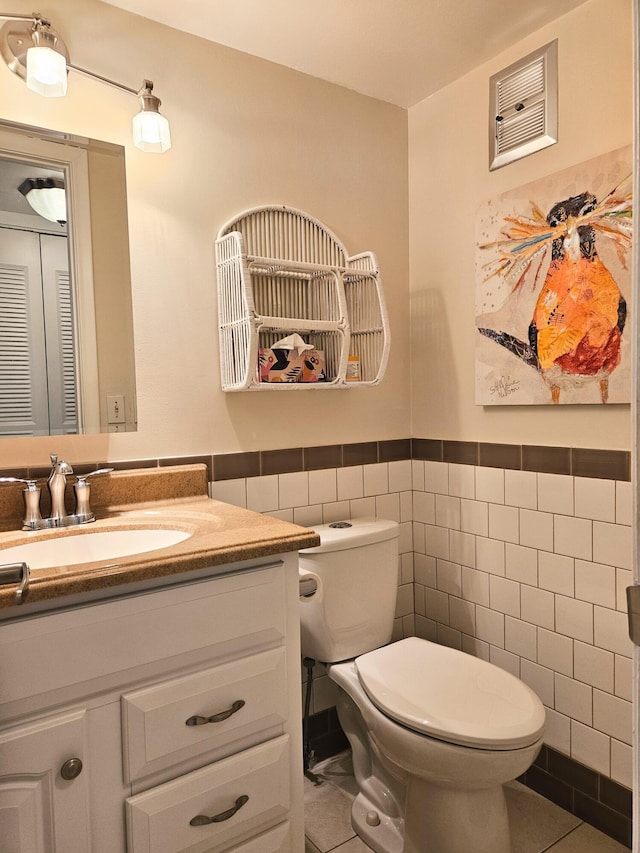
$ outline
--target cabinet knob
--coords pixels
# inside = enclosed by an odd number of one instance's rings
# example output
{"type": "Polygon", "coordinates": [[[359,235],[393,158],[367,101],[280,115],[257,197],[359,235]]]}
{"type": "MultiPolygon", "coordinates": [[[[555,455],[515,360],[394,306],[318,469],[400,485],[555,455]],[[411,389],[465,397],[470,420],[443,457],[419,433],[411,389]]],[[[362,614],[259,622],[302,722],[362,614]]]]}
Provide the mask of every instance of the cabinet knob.
{"type": "Polygon", "coordinates": [[[64,780],[73,780],[79,776],[83,768],[83,764],[80,758],[74,757],[64,762],[60,770],[60,774],[64,780]]]}
{"type": "Polygon", "coordinates": [[[227,719],[245,706],[245,700],[235,700],[230,707],[230,708],[210,716],[195,715],[188,718],[184,723],[188,726],[197,726],[212,723],[216,723],[221,722],[227,719]]]}
{"type": "Polygon", "coordinates": [[[249,799],[248,795],[242,795],[236,799],[236,801],[232,807],[211,817],[204,815],[197,815],[191,819],[190,824],[192,826],[199,826],[208,825],[212,823],[217,823],[225,821],[233,817],[240,808],[247,803],[249,799]]]}

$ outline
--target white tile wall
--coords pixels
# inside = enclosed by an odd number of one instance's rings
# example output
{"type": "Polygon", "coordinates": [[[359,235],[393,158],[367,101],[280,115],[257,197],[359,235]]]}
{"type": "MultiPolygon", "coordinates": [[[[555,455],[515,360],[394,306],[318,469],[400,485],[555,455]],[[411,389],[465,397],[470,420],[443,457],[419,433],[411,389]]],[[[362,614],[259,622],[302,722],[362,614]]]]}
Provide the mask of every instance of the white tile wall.
{"type": "MultiPolygon", "coordinates": [[[[546,741],[550,746],[631,788],[631,645],[627,635],[625,588],[631,582],[632,552],[632,491],[629,483],[413,460],[212,483],[211,494],[220,500],[275,515],[308,526],[366,514],[398,519],[402,527],[394,639],[414,634],[474,654],[518,675],[538,693],[547,709],[546,741]]],[[[318,670],[313,712],[335,703],[334,689],[324,671],[318,670]]]]}

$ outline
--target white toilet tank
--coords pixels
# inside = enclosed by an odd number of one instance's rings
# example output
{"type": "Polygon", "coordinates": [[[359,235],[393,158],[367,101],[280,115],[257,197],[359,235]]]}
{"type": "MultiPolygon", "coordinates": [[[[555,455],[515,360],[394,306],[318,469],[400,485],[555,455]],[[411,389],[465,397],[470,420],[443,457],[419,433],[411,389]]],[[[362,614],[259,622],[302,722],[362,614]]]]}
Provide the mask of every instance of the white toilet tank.
{"type": "Polygon", "coordinates": [[[395,521],[371,518],[360,518],[314,527],[322,540],[319,546],[299,551],[300,575],[310,574],[317,577],[318,587],[314,595],[300,599],[301,647],[302,655],[324,662],[336,662],[349,659],[382,646],[390,641],[395,613],[398,577],[398,548],[399,526],[395,521]]]}

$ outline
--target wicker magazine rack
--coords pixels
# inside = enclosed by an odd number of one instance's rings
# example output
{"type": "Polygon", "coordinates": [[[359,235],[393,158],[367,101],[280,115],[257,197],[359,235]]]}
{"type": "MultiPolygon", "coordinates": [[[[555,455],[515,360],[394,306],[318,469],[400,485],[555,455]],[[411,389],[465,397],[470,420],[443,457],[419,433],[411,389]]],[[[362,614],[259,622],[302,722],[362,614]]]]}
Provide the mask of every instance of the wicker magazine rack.
{"type": "Polygon", "coordinates": [[[306,213],[283,206],[260,206],[239,214],[220,229],[216,243],[221,378],[223,391],[327,389],[378,384],[384,375],[389,351],[388,319],[377,260],[371,251],[348,257],[345,247],[329,229],[306,213]],[[269,383],[260,380],[259,353],[280,339],[298,332],[307,343],[324,353],[326,380],[318,382],[269,383]],[[360,377],[354,381],[346,376],[350,356],[357,359],[360,377]]]}

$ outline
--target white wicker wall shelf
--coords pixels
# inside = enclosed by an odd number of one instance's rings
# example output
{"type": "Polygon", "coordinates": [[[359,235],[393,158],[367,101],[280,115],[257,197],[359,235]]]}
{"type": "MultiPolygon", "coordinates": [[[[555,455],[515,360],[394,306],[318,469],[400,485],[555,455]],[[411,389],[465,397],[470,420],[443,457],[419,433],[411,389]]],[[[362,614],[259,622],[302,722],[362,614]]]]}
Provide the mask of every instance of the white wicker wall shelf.
{"type": "Polygon", "coordinates": [[[221,376],[223,391],[262,390],[314,390],[374,385],[383,378],[388,358],[389,346],[388,318],[377,260],[371,251],[349,257],[344,246],[330,230],[306,213],[283,206],[262,206],[240,213],[220,229],[216,243],[221,376]],[[271,348],[275,341],[295,332],[325,354],[327,379],[320,382],[269,383],[260,381],[258,358],[259,348],[271,348]],[[359,357],[360,381],[346,380],[349,355],[359,357]]]}

